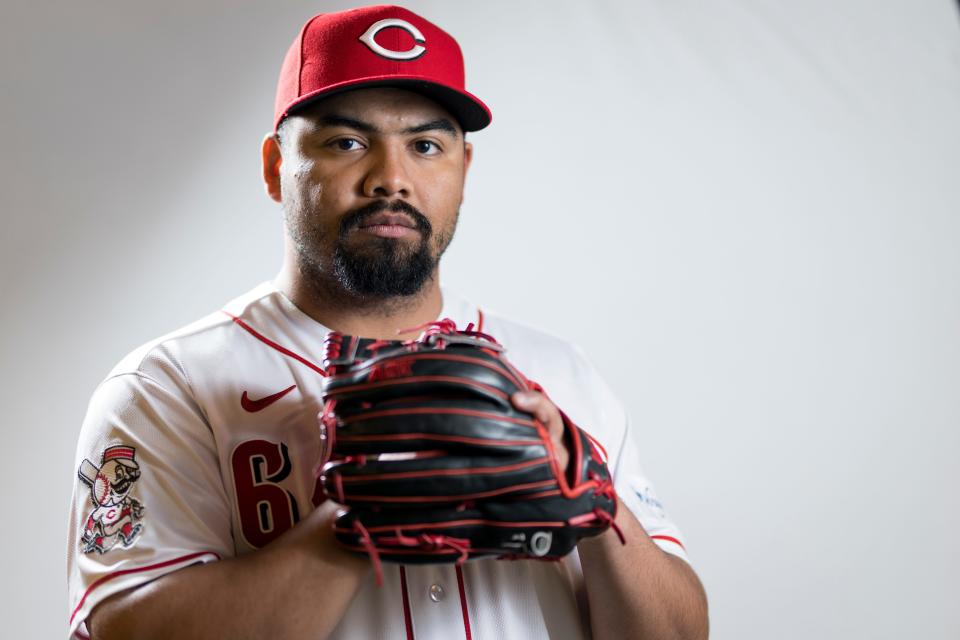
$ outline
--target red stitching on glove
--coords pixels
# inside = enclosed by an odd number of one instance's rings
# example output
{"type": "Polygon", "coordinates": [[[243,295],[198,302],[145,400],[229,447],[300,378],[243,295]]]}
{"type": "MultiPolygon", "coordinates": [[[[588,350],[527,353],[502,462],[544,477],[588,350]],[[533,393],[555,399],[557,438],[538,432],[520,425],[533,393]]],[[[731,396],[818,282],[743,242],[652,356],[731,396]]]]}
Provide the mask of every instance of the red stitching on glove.
{"type": "MultiPolygon", "coordinates": [[[[396,537],[396,542],[403,546],[417,546],[419,542],[417,538],[404,535],[401,529],[398,527],[394,529],[396,537]]],[[[385,542],[389,539],[388,538],[381,539],[385,542]]]]}
{"type": "MultiPolygon", "coordinates": [[[[475,366],[485,367],[506,378],[518,387],[524,388],[527,381],[514,370],[501,366],[496,362],[487,362],[475,357],[456,355],[447,353],[411,352],[407,354],[398,355],[387,363],[377,362],[370,362],[362,366],[357,366],[353,371],[357,373],[362,372],[368,368],[367,381],[374,381],[382,378],[375,377],[374,371],[388,363],[391,367],[399,367],[403,365],[406,375],[411,375],[412,365],[428,360],[435,360],[461,362],[475,366]]],[[[469,378],[455,375],[453,379],[469,382],[469,378]]],[[[490,354],[496,359],[499,355],[495,351],[490,354]]],[[[338,394],[344,393],[343,389],[334,392],[338,394]]],[[[395,369],[394,373],[399,373],[400,369],[395,369]]]]}
{"type": "Polygon", "coordinates": [[[337,401],[332,399],[326,402],[319,418],[321,446],[321,456],[314,469],[314,476],[317,477],[322,473],[323,467],[330,459],[334,450],[336,443],[337,420],[333,412],[337,401]]]}
{"type": "Polygon", "coordinates": [[[334,485],[339,503],[344,504],[346,503],[342,482],[341,474],[337,471],[333,471],[333,477],[334,485]]]}
{"type": "MultiPolygon", "coordinates": [[[[514,521],[506,522],[501,520],[477,518],[467,518],[456,520],[448,520],[432,523],[422,523],[415,525],[419,529],[450,529],[456,527],[479,525],[488,526],[499,529],[545,527],[556,528],[562,528],[567,524],[571,524],[594,521],[597,517],[590,512],[572,518],[566,522],[537,520],[525,521],[514,521]]],[[[381,533],[397,533],[398,529],[395,525],[380,525],[367,528],[372,534],[381,533]]],[[[335,527],[336,532],[346,532],[350,530],[335,527]]]]}
{"type": "Polygon", "coordinates": [[[325,347],[325,358],[329,360],[335,359],[339,357],[341,353],[343,335],[335,332],[330,332],[327,337],[325,347]]]}
{"type": "Polygon", "coordinates": [[[540,489],[557,484],[554,480],[549,479],[540,481],[504,487],[489,491],[479,492],[458,496],[441,495],[437,496],[403,496],[351,494],[351,502],[379,502],[400,503],[447,502],[453,499],[472,500],[490,497],[507,493],[519,493],[528,489],[540,489]]]}
{"type": "Polygon", "coordinates": [[[626,545],[626,540],[622,531],[615,521],[614,516],[599,508],[595,508],[594,512],[601,520],[605,520],[616,533],[620,540],[622,545],[626,545]]]}
{"type": "Polygon", "coordinates": [[[617,525],[613,516],[597,506],[592,512],[586,513],[573,517],[568,520],[568,524],[572,526],[579,526],[600,520],[606,523],[615,531],[623,545],[626,545],[626,539],[619,526],[617,525]]]}
{"type": "Polygon", "coordinates": [[[611,480],[602,477],[594,471],[588,471],[588,479],[595,484],[595,493],[603,496],[611,500],[616,500],[616,493],[615,488],[611,480]]]}
{"type": "MultiPolygon", "coordinates": [[[[414,390],[419,385],[425,382],[441,382],[472,386],[484,390],[492,396],[506,400],[508,395],[495,387],[457,376],[427,375],[423,375],[402,379],[397,379],[368,383],[359,383],[342,387],[336,391],[334,395],[342,395],[370,389],[382,388],[394,386],[414,385],[414,390]]],[[[373,405],[366,405],[367,408],[373,405]]]]}
{"type": "Polygon", "coordinates": [[[336,372],[338,367],[329,363],[334,360],[338,360],[342,353],[342,345],[343,335],[336,332],[331,332],[327,334],[324,344],[325,350],[324,362],[328,365],[325,368],[324,374],[328,376],[336,372]]]}
{"type": "MultiPolygon", "coordinates": [[[[472,322],[468,324],[464,330],[460,331],[453,320],[449,318],[445,318],[440,320],[426,323],[406,329],[399,330],[397,335],[419,331],[423,332],[414,342],[425,343],[429,337],[441,335],[451,335],[456,333],[460,333],[488,340],[494,344],[500,345],[498,341],[488,334],[484,333],[478,329],[474,331],[472,322]]],[[[444,348],[443,341],[437,341],[436,346],[439,348],[444,348]]]]}
{"type": "Polygon", "coordinates": [[[441,334],[449,335],[457,332],[457,328],[455,322],[449,318],[439,320],[425,323],[405,329],[401,329],[397,331],[398,335],[420,331],[422,331],[422,335],[416,341],[423,341],[425,337],[441,334]]]}
{"type": "Polygon", "coordinates": [[[594,451],[594,456],[601,460],[606,465],[608,461],[608,455],[605,449],[593,436],[586,432],[584,432],[594,451]]]}
{"type": "Polygon", "coordinates": [[[398,545],[406,547],[418,547],[424,551],[433,551],[448,548],[461,554],[454,564],[461,565],[469,559],[470,540],[443,535],[433,535],[422,533],[415,537],[405,536],[398,527],[394,536],[384,536],[377,539],[381,544],[390,545],[398,545]]]}
{"type": "MultiPolygon", "coordinates": [[[[386,472],[345,478],[344,483],[362,483],[381,480],[416,478],[447,477],[465,475],[492,474],[499,474],[542,465],[549,460],[545,457],[521,461],[508,465],[485,467],[464,467],[445,469],[431,469],[396,472],[386,472]]],[[[356,462],[358,466],[363,466],[367,457],[361,454],[345,456],[345,462],[356,462]]],[[[438,451],[428,455],[419,455],[418,459],[430,457],[443,457],[446,452],[438,451]]]]}
{"type": "Polygon", "coordinates": [[[354,530],[360,534],[361,540],[361,544],[364,548],[370,558],[374,568],[377,586],[383,586],[383,576],[382,565],[377,548],[372,539],[369,533],[359,520],[354,520],[354,530]]]}
{"type": "Polygon", "coordinates": [[[395,342],[380,339],[373,342],[366,346],[366,350],[371,356],[376,354],[376,351],[384,347],[389,346],[395,345],[395,342]]]}
{"type": "MultiPolygon", "coordinates": [[[[346,455],[343,459],[345,463],[354,463],[357,467],[361,467],[365,465],[367,460],[367,454],[353,454],[351,455],[346,455]]],[[[347,482],[359,480],[363,480],[363,478],[347,478],[346,480],[347,482]]]]}
{"type": "Polygon", "coordinates": [[[461,565],[469,559],[469,551],[471,544],[470,539],[463,539],[455,538],[443,535],[437,536],[430,536],[424,533],[424,537],[431,541],[435,545],[440,548],[447,547],[459,552],[460,556],[454,564],[461,565]]]}

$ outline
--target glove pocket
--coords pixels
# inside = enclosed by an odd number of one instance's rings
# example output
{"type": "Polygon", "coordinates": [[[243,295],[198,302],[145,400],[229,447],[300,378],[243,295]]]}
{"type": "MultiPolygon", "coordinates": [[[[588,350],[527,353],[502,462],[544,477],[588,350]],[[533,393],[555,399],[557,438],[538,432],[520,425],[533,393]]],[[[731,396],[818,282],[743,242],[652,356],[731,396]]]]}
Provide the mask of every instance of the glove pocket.
{"type": "Polygon", "coordinates": [[[439,451],[373,456],[357,455],[325,465],[321,477],[324,489],[330,498],[342,504],[413,504],[425,502],[435,505],[456,503],[554,487],[556,483],[544,447],[539,444],[535,446],[500,447],[497,455],[458,456],[439,451]]]}
{"type": "Polygon", "coordinates": [[[433,400],[429,401],[417,401],[361,410],[337,409],[336,436],[337,452],[341,454],[366,454],[440,450],[452,453],[461,452],[480,455],[514,455],[514,447],[542,445],[541,436],[530,415],[522,412],[493,407],[488,402],[460,400],[433,400]]]}

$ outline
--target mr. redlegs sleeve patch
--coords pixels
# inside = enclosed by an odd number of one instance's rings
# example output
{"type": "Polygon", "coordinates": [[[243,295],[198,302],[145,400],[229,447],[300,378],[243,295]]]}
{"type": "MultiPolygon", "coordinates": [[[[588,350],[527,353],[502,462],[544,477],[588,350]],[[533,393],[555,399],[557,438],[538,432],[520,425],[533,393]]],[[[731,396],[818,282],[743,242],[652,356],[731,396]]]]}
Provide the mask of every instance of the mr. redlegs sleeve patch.
{"type": "Polygon", "coordinates": [[[119,544],[130,548],[142,531],[143,504],[128,495],[141,474],[139,466],[135,459],[135,447],[123,445],[113,445],[102,451],[101,463],[99,467],[85,458],[78,469],[79,478],[90,486],[93,508],[86,520],[80,542],[81,550],[85,553],[97,552],[102,554],[119,544]]]}

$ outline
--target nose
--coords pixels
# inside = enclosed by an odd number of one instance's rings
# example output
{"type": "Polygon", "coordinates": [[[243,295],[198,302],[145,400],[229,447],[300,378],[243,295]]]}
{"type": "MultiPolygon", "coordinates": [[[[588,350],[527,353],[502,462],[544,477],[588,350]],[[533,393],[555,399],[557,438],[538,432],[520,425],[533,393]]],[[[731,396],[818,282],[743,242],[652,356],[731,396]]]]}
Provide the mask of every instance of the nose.
{"type": "Polygon", "coordinates": [[[370,198],[399,196],[405,198],[410,196],[411,184],[402,150],[387,144],[376,149],[369,155],[371,163],[364,180],[363,187],[364,195],[370,198]]]}

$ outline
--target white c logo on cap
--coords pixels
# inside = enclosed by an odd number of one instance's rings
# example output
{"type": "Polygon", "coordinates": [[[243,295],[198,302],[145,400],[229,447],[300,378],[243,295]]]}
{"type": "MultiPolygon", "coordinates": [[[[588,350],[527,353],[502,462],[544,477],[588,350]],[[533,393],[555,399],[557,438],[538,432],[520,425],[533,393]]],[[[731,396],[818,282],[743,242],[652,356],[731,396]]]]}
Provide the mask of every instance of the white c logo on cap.
{"type": "Polygon", "coordinates": [[[358,39],[375,53],[388,59],[401,60],[414,60],[425,53],[425,39],[422,33],[415,26],[404,20],[395,18],[381,20],[371,25],[368,30],[358,39]],[[375,41],[375,37],[380,31],[390,27],[396,27],[402,29],[410,34],[417,44],[407,51],[396,51],[384,48],[375,41]]]}

